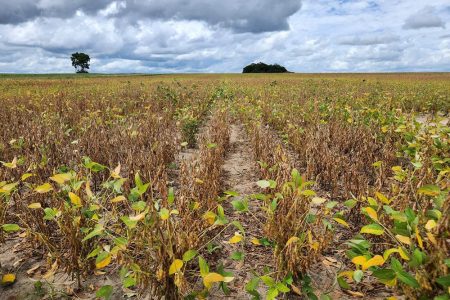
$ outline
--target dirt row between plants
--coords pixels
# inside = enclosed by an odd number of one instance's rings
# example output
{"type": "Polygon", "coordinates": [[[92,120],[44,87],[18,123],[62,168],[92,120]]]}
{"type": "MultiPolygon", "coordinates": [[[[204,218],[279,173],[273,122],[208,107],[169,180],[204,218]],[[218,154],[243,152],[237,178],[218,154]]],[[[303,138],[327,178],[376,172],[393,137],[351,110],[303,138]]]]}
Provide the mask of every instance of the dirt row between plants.
{"type": "MultiPolygon", "coordinates": [[[[241,224],[245,231],[245,238],[241,243],[235,244],[223,243],[234,236],[235,232],[238,231],[235,226],[231,226],[220,236],[223,246],[219,259],[223,264],[226,271],[232,271],[235,278],[229,285],[231,293],[225,296],[222,291],[214,290],[211,294],[210,299],[249,299],[250,295],[246,293],[245,288],[246,283],[257,274],[262,276],[262,270],[266,267],[273,268],[273,255],[272,250],[268,247],[254,245],[251,241],[254,238],[260,239],[264,237],[264,229],[265,213],[262,208],[262,204],[260,200],[250,199],[249,195],[257,193],[259,189],[256,183],[258,180],[258,171],[251,151],[251,147],[242,125],[232,124],[230,138],[230,148],[224,164],[222,168],[224,180],[222,185],[225,190],[232,191],[240,195],[228,199],[223,203],[225,214],[230,222],[237,221],[241,224]],[[235,211],[231,203],[234,200],[244,200],[247,199],[249,204],[248,212],[242,213],[235,211]],[[231,257],[234,252],[240,252],[244,255],[242,260],[233,260],[231,257]]],[[[259,291],[263,295],[265,295],[265,290],[262,286],[259,291]]]]}
{"type": "MultiPolygon", "coordinates": [[[[223,291],[216,289],[212,291],[209,299],[252,299],[252,296],[245,291],[245,286],[253,277],[263,275],[265,268],[275,271],[275,259],[272,247],[258,246],[251,242],[253,238],[261,239],[265,237],[264,230],[266,215],[261,200],[250,199],[250,195],[262,192],[256,183],[260,179],[260,173],[257,167],[257,163],[252,151],[252,145],[243,126],[239,124],[231,124],[230,147],[224,164],[222,168],[224,180],[222,184],[224,190],[236,192],[239,196],[229,198],[224,204],[225,214],[230,222],[239,221],[245,231],[245,239],[243,245],[226,243],[237,231],[236,227],[231,226],[220,236],[218,241],[224,245],[217,259],[216,265],[223,263],[225,270],[233,273],[235,280],[228,285],[231,291],[230,295],[224,295],[223,291]],[[240,213],[234,210],[231,204],[232,200],[243,200],[248,199],[248,212],[240,213]],[[237,261],[231,258],[232,254],[238,251],[244,254],[243,260],[237,261]]],[[[324,256],[322,261],[317,263],[311,271],[311,276],[316,292],[320,293],[327,292],[334,299],[351,299],[340,290],[335,281],[336,275],[342,266],[338,259],[337,253],[327,253],[329,256],[324,256]]],[[[261,281],[258,290],[264,300],[267,292],[267,288],[261,281]]],[[[283,146],[294,163],[297,159],[293,151],[284,145],[283,146]]],[[[300,299],[300,297],[290,293],[287,299],[300,299]]],[[[277,139],[275,133],[273,138],[277,139]]]]}

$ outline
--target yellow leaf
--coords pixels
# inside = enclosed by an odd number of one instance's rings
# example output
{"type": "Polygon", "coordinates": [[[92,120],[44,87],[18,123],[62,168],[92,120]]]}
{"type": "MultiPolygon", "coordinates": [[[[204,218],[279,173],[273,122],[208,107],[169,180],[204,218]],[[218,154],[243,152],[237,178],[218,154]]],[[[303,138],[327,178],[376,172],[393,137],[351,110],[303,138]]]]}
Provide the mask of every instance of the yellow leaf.
{"type": "Polygon", "coordinates": [[[41,208],[41,203],[32,203],[28,205],[28,208],[34,209],[38,209],[41,208]]]}
{"type": "Polygon", "coordinates": [[[388,280],[379,280],[387,286],[389,287],[393,287],[397,285],[397,277],[392,278],[394,279],[388,280]]]}
{"type": "Polygon", "coordinates": [[[400,251],[396,248],[390,248],[392,249],[388,249],[384,252],[383,257],[383,259],[386,261],[392,253],[397,253],[400,251]]]}
{"type": "Polygon", "coordinates": [[[374,220],[378,221],[378,219],[377,212],[371,207],[365,207],[364,210],[369,216],[371,218],[374,220]]]}
{"type": "Polygon", "coordinates": [[[48,183],[44,183],[44,184],[37,187],[36,187],[34,191],[38,193],[42,193],[40,194],[46,193],[53,190],[53,187],[48,183]]]}
{"type": "Polygon", "coordinates": [[[367,197],[367,199],[366,199],[369,204],[369,205],[374,206],[378,206],[378,204],[376,200],[372,197],[367,197]]]}
{"type": "Polygon", "coordinates": [[[162,221],[169,219],[170,215],[169,210],[165,208],[162,208],[160,212],[159,213],[161,220],[164,220],[162,221]]]}
{"type": "Polygon", "coordinates": [[[404,244],[411,245],[411,239],[409,237],[400,235],[396,235],[395,237],[402,243],[404,244]]]}
{"type": "Polygon", "coordinates": [[[13,182],[15,183],[6,184],[0,187],[0,192],[6,192],[8,193],[16,187],[19,183],[20,182],[13,182]]]}
{"type": "Polygon", "coordinates": [[[80,197],[75,194],[71,192],[69,192],[69,197],[71,201],[71,203],[75,206],[82,206],[82,202],[80,197]]]}
{"type": "Polygon", "coordinates": [[[121,178],[120,173],[121,169],[121,165],[119,162],[119,165],[111,172],[111,176],[116,179],[120,179],[121,178]]]}
{"type": "Polygon", "coordinates": [[[406,252],[403,248],[404,247],[398,247],[399,252],[398,253],[400,254],[401,258],[402,258],[407,261],[411,260],[410,259],[406,252]]]}
{"type": "Polygon", "coordinates": [[[96,267],[97,269],[101,269],[109,265],[111,261],[111,254],[108,254],[104,259],[99,262],[96,262],[96,267]]]}
{"type": "Polygon", "coordinates": [[[11,285],[15,282],[16,278],[15,274],[7,273],[9,274],[4,274],[1,281],[2,285],[7,286],[11,285]]]}
{"type": "Polygon", "coordinates": [[[376,192],[375,194],[378,199],[383,203],[386,204],[390,204],[392,200],[389,199],[381,193],[380,192],[376,192]]]}
{"type": "Polygon", "coordinates": [[[360,233],[364,233],[376,235],[381,235],[384,233],[384,229],[379,225],[375,223],[373,224],[366,225],[361,228],[360,233]]]}
{"type": "Polygon", "coordinates": [[[316,241],[314,242],[309,246],[316,251],[320,250],[319,249],[319,243],[316,241]]]}
{"type": "Polygon", "coordinates": [[[231,244],[235,244],[241,242],[243,240],[243,236],[241,234],[237,233],[235,233],[235,234],[228,242],[231,244]]]}
{"type": "Polygon", "coordinates": [[[424,250],[423,243],[423,241],[421,237],[417,227],[416,226],[415,232],[416,238],[420,248],[423,250],[424,250]]]}
{"type": "Polygon", "coordinates": [[[432,244],[437,245],[437,242],[434,236],[431,232],[426,232],[426,234],[429,240],[432,244]]]}
{"type": "Polygon", "coordinates": [[[216,273],[208,273],[203,279],[204,284],[208,289],[211,287],[212,283],[219,282],[223,282],[225,279],[225,277],[220,274],[216,273]]]}
{"type": "Polygon", "coordinates": [[[340,218],[335,218],[337,217],[333,218],[333,220],[342,225],[348,228],[350,227],[348,223],[342,219],[340,218]]]}
{"type": "Polygon", "coordinates": [[[203,184],[204,182],[204,181],[198,178],[195,178],[195,182],[198,184],[203,184]]]}
{"type": "Polygon", "coordinates": [[[260,241],[258,240],[260,239],[254,238],[251,240],[252,244],[257,245],[261,245],[260,241]]]}
{"type": "Polygon", "coordinates": [[[112,199],[111,202],[113,203],[122,202],[120,201],[125,201],[126,199],[123,195],[119,195],[121,196],[118,196],[112,199]]]}
{"type": "Polygon", "coordinates": [[[286,243],[286,247],[290,245],[290,244],[298,241],[299,239],[298,237],[294,236],[295,237],[291,237],[286,243]]]}
{"type": "Polygon", "coordinates": [[[76,227],[77,226],[79,225],[81,220],[81,216],[78,216],[73,219],[73,223],[76,227]]]}
{"type": "Polygon", "coordinates": [[[298,188],[297,191],[297,193],[300,193],[300,195],[311,197],[309,196],[315,196],[316,194],[317,193],[312,190],[301,190],[301,188],[298,188]]]}
{"type": "Polygon", "coordinates": [[[362,270],[365,270],[373,266],[379,266],[383,265],[385,261],[382,256],[378,255],[377,255],[370,259],[366,262],[362,264],[362,270]]]}
{"type": "Polygon", "coordinates": [[[192,207],[193,210],[198,210],[200,208],[200,204],[197,200],[196,203],[195,201],[192,207]]]}
{"type": "Polygon", "coordinates": [[[130,217],[128,218],[132,221],[138,221],[142,220],[145,216],[146,213],[144,212],[140,214],[135,216],[130,217]]]}
{"type": "Polygon", "coordinates": [[[317,205],[323,204],[323,203],[327,201],[327,199],[319,197],[315,197],[313,198],[312,199],[312,204],[317,205]]]}
{"type": "Polygon", "coordinates": [[[431,220],[428,220],[425,226],[425,228],[429,231],[430,231],[437,226],[437,224],[434,220],[430,219],[431,220]]]}
{"type": "Polygon", "coordinates": [[[392,167],[392,170],[395,172],[399,172],[403,171],[402,167],[400,166],[396,166],[392,167]]]}
{"type": "Polygon", "coordinates": [[[356,265],[362,265],[367,262],[367,260],[365,256],[357,256],[352,259],[352,263],[354,263],[356,265]]]}
{"type": "Polygon", "coordinates": [[[5,167],[13,169],[17,167],[17,157],[14,157],[13,161],[11,163],[7,163],[3,162],[2,163],[5,167]]]}
{"type": "Polygon", "coordinates": [[[86,193],[89,198],[92,198],[93,196],[93,195],[92,191],[90,187],[90,183],[88,180],[86,183],[86,193]]]}
{"type": "Polygon", "coordinates": [[[311,235],[311,230],[308,230],[307,235],[308,233],[308,241],[309,245],[312,245],[313,241],[312,234],[311,235]]]}
{"type": "MultiPolygon", "coordinates": [[[[183,282],[182,278],[183,278],[182,274],[176,273],[174,275],[174,282],[175,286],[178,286],[176,287],[181,288],[183,284],[183,282]]],[[[206,300],[206,298],[199,298],[199,300],[206,300]]]]}
{"type": "Polygon", "coordinates": [[[158,281],[162,281],[162,280],[164,277],[164,270],[161,268],[160,267],[156,273],[156,276],[158,281]]]}
{"type": "Polygon", "coordinates": [[[169,268],[169,275],[175,274],[176,273],[180,271],[183,266],[183,261],[179,259],[175,259],[169,268]]]}
{"type": "Polygon", "coordinates": [[[215,221],[216,217],[216,214],[215,213],[211,211],[207,211],[203,216],[203,220],[204,219],[211,225],[213,225],[215,221]]]}
{"type": "Polygon", "coordinates": [[[121,166],[120,162],[117,167],[113,170],[113,172],[115,175],[119,175],[119,179],[120,178],[121,166]]]}
{"type": "Polygon", "coordinates": [[[26,173],[21,176],[21,180],[24,181],[29,178],[36,175],[30,173],[26,173]]]}
{"type": "Polygon", "coordinates": [[[49,178],[59,184],[63,184],[68,181],[72,178],[72,175],[69,173],[60,173],[62,174],[57,174],[49,178]]]}
{"type": "Polygon", "coordinates": [[[343,271],[339,273],[338,276],[339,277],[347,277],[348,280],[353,280],[353,277],[354,271],[343,271]]]}
{"type": "Polygon", "coordinates": [[[115,256],[122,250],[126,250],[126,247],[115,246],[111,249],[110,253],[115,256]]]}

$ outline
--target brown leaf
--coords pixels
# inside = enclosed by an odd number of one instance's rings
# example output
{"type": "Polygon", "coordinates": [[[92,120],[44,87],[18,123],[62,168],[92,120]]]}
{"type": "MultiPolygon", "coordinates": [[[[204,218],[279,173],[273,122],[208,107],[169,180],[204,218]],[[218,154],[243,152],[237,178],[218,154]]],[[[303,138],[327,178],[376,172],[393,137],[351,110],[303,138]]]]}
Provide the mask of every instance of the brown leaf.
{"type": "Polygon", "coordinates": [[[327,256],[323,258],[325,258],[325,259],[333,263],[337,263],[337,260],[331,257],[327,256]]]}
{"type": "Polygon", "coordinates": [[[55,274],[58,267],[57,261],[55,261],[52,265],[50,270],[47,271],[42,277],[43,279],[47,279],[51,277],[55,274]]]}
{"type": "Polygon", "coordinates": [[[296,293],[296,294],[301,296],[302,294],[301,290],[297,287],[295,285],[291,285],[291,288],[294,293],[296,293]]]}
{"type": "Polygon", "coordinates": [[[360,292],[350,291],[351,290],[346,290],[346,292],[355,297],[364,297],[364,294],[360,292]]]}
{"type": "Polygon", "coordinates": [[[22,258],[18,260],[13,263],[13,266],[16,267],[20,264],[26,259],[22,258]]]}
{"type": "Polygon", "coordinates": [[[32,275],[41,265],[42,264],[38,263],[33,266],[33,267],[26,271],[27,276],[28,275],[32,275]]]}

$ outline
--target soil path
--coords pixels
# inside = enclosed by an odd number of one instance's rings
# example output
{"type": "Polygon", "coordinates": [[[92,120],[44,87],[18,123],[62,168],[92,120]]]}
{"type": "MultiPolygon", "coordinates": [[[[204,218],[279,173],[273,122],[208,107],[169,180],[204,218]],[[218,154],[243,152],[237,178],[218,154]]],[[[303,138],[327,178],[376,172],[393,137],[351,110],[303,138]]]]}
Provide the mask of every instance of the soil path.
{"type": "MultiPolygon", "coordinates": [[[[256,168],[255,161],[251,152],[251,147],[242,125],[231,124],[230,144],[230,148],[223,167],[224,181],[222,186],[227,190],[235,192],[240,195],[230,198],[223,203],[225,214],[230,222],[236,221],[240,222],[245,231],[245,240],[237,244],[229,244],[225,243],[220,255],[219,261],[224,264],[225,270],[233,272],[235,280],[228,285],[232,293],[226,296],[220,291],[214,291],[209,299],[250,299],[250,295],[245,293],[245,285],[256,274],[261,275],[264,267],[271,267],[273,263],[273,255],[271,249],[267,247],[254,245],[251,241],[254,238],[262,238],[264,235],[263,230],[265,214],[262,208],[262,204],[259,200],[249,199],[249,195],[257,193],[259,188],[256,184],[258,180],[258,171],[256,168]],[[230,203],[234,200],[245,200],[246,198],[249,204],[248,212],[240,213],[235,211],[230,203]],[[242,252],[244,256],[243,260],[234,260],[230,258],[234,252],[242,252]]],[[[235,226],[230,226],[221,236],[222,241],[228,241],[238,231],[235,226]]],[[[266,295],[262,286],[259,293],[266,295]]]]}

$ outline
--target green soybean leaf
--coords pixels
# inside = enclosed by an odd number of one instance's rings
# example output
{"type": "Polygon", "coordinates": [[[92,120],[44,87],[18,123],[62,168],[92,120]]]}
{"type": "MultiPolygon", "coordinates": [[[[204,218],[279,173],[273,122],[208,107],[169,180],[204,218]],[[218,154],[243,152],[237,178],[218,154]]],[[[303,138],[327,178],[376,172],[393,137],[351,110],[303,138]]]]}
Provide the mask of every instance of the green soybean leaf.
{"type": "Polygon", "coordinates": [[[96,297],[108,300],[109,299],[111,298],[113,291],[113,287],[110,285],[104,285],[98,289],[96,293],[96,297]]]}
{"type": "Polygon", "coordinates": [[[396,274],[399,280],[408,285],[414,288],[420,288],[420,284],[418,282],[412,275],[405,271],[399,271],[401,272],[396,272],[396,274]]]}
{"type": "Polygon", "coordinates": [[[450,287],[450,275],[446,275],[448,276],[443,276],[437,279],[436,282],[440,284],[441,285],[446,288],[450,287]]]}
{"type": "Polygon", "coordinates": [[[260,188],[264,189],[270,187],[270,185],[271,185],[269,181],[265,180],[261,180],[257,182],[257,184],[260,188]]]}
{"type": "Polygon", "coordinates": [[[238,251],[234,252],[231,255],[231,259],[238,261],[239,261],[243,260],[244,256],[244,254],[242,252],[238,251]]]}
{"type": "Polygon", "coordinates": [[[3,223],[2,228],[5,232],[13,232],[18,231],[20,230],[20,226],[16,224],[4,224],[3,223]]]}
{"type": "Polygon", "coordinates": [[[84,238],[83,238],[82,242],[83,242],[101,234],[104,230],[103,226],[101,224],[97,224],[91,232],[84,238]]]}
{"type": "Polygon", "coordinates": [[[183,261],[187,262],[193,259],[198,253],[196,250],[191,249],[191,250],[186,251],[183,255],[183,261]]]}

